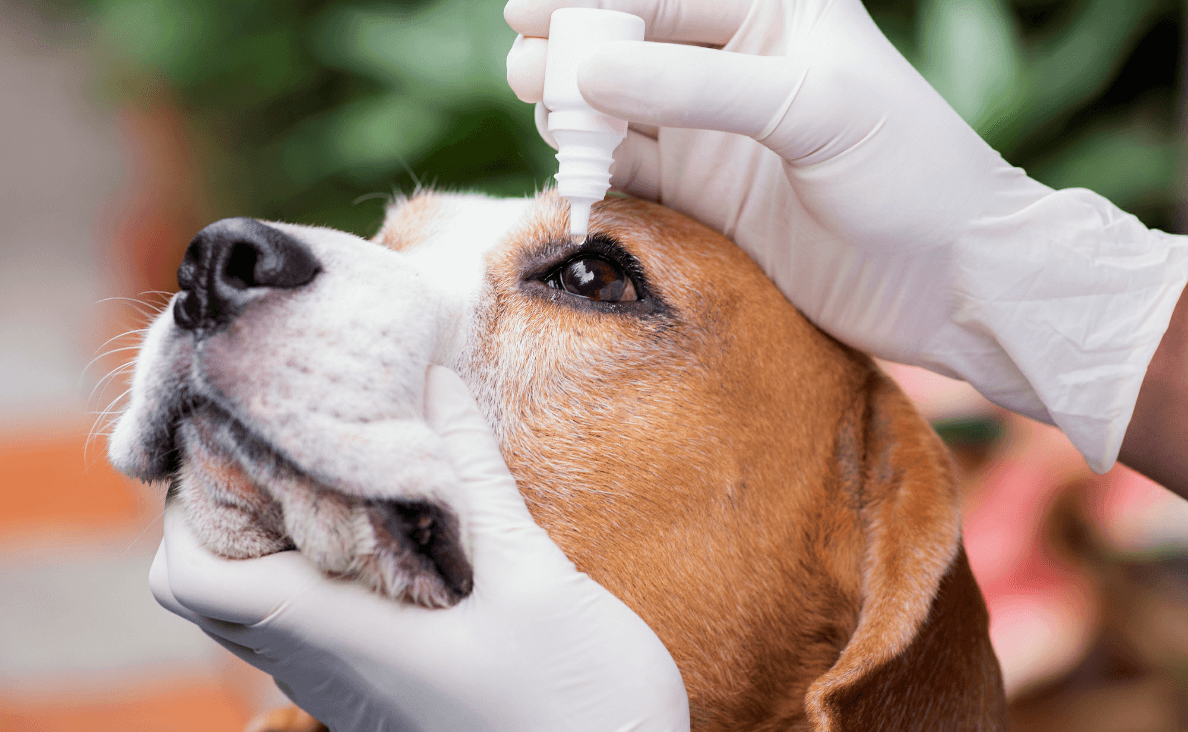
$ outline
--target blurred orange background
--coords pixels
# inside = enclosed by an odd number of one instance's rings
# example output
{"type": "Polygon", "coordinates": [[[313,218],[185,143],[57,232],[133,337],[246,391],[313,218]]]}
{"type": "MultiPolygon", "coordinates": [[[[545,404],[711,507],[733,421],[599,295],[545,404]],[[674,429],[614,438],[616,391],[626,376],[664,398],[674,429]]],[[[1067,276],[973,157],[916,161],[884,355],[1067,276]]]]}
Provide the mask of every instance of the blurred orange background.
{"type": "Polygon", "coordinates": [[[7,103],[0,105],[0,444],[0,729],[4,732],[191,732],[241,729],[256,710],[281,701],[270,680],[223,651],[193,626],[158,607],[148,591],[147,572],[160,537],[163,488],[137,485],[112,470],[107,463],[104,410],[125,387],[125,373],[105,378],[131,359],[138,330],[153,312],[139,301],[163,301],[144,292],[167,287],[178,249],[205,220],[179,117],[167,109],[133,111],[111,106],[98,95],[87,44],[24,8],[0,2],[0,85],[7,103]]]}

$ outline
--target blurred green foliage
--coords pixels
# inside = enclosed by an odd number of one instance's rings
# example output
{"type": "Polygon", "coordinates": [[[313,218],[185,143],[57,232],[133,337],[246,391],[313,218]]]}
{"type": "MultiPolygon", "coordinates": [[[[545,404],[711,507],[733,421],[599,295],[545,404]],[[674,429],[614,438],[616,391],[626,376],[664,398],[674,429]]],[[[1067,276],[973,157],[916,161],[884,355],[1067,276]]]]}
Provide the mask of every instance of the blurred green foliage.
{"type": "Polygon", "coordinates": [[[473,188],[506,195],[529,193],[545,185],[553,171],[553,153],[536,134],[530,106],[519,102],[506,86],[505,56],[515,35],[503,22],[501,0],[387,0],[383,2],[309,0],[46,0],[90,24],[107,66],[103,73],[107,85],[122,102],[134,105],[172,104],[181,109],[199,149],[217,214],[254,216],[334,226],[359,233],[372,233],[381,218],[383,199],[395,191],[412,189],[418,181],[443,187],[473,188]]]}
{"type": "Polygon", "coordinates": [[[1184,114],[1182,45],[1186,10],[1184,0],[867,0],[867,6],[890,38],[931,83],[990,144],[1041,181],[1056,188],[1089,187],[1159,228],[1178,230],[1185,189],[1182,160],[1184,114]]]}
{"type": "MultiPolygon", "coordinates": [[[[106,78],[117,95],[135,104],[153,104],[163,97],[183,110],[202,155],[219,212],[324,224],[367,234],[382,214],[376,199],[421,182],[507,194],[527,194],[545,184],[555,168],[551,151],[536,136],[530,107],[517,101],[505,85],[504,57],[514,35],[503,22],[501,0],[40,0],[79,15],[92,26],[107,59],[106,78]]],[[[1175,228],[1184,187],[1180,157],[1182,116],[1180,78],[1185,0],[866,0],[884,31],[972,126],[1011,161],[1053,187],[1088,186],[1159,227],[1175,228]]]]}

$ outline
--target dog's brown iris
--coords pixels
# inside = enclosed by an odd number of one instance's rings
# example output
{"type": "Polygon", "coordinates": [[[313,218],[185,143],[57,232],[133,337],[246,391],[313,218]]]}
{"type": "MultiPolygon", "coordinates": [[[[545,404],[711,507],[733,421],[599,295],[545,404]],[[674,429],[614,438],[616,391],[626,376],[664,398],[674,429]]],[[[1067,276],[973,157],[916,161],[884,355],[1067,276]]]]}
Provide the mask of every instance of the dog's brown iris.
{"type": "Polygon", "coordinates": [[[618,266],[598,257],[576,257],[564,264],[557,274],[557,286],[572,294],[592,300],[610,302],[634,301],[639,299],[632,281],[618,266]]]}

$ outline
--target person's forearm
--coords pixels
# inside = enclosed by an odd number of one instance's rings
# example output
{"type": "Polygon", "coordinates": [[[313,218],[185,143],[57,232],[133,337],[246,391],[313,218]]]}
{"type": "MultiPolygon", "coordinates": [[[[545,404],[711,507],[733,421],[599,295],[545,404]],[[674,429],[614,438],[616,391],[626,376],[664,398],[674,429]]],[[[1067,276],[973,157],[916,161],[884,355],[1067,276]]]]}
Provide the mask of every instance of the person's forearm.
{"type": "Polygon", "coordinates": [[[1120,461],[1183,497],[1188,498],[1188,289],[1179,300],[1167,330],[1151,362],[1141,388],[1119,455],[1120,461]]]}

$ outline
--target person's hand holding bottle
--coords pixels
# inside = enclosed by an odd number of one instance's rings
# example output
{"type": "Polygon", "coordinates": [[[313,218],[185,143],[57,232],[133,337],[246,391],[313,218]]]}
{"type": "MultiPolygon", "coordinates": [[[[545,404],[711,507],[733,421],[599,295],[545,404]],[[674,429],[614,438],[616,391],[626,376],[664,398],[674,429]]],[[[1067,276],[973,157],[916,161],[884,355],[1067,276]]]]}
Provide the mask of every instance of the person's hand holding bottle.
{"type": "Polygon", "coordinates": [[[922,366],[969,382],[998,405],[1058,425],[1098,471],[1108,468],[1116,458],[1149,362],[1188,278],[1188,246],[1183,239],[1150,230],[1103,198],[1086,190],[1053,191],[1008,164],[971,129],[882,35],[859,0],[607,0],[571,4],[551,0],[510,0],[504,15],[520,36],[508,57],[508,81],[523,101],[539,102],[549,16],[556,7],[580,5],[627,11],[644,17],[650,42],[610,43],[589,57],[578,74],[581,93],[600,111],[632,122],[633,130],[616,153],[615,185],[625,192],[659,201],[719,229],[742,247],[813,322],[848,344],[886,359],[922,366]]]}

